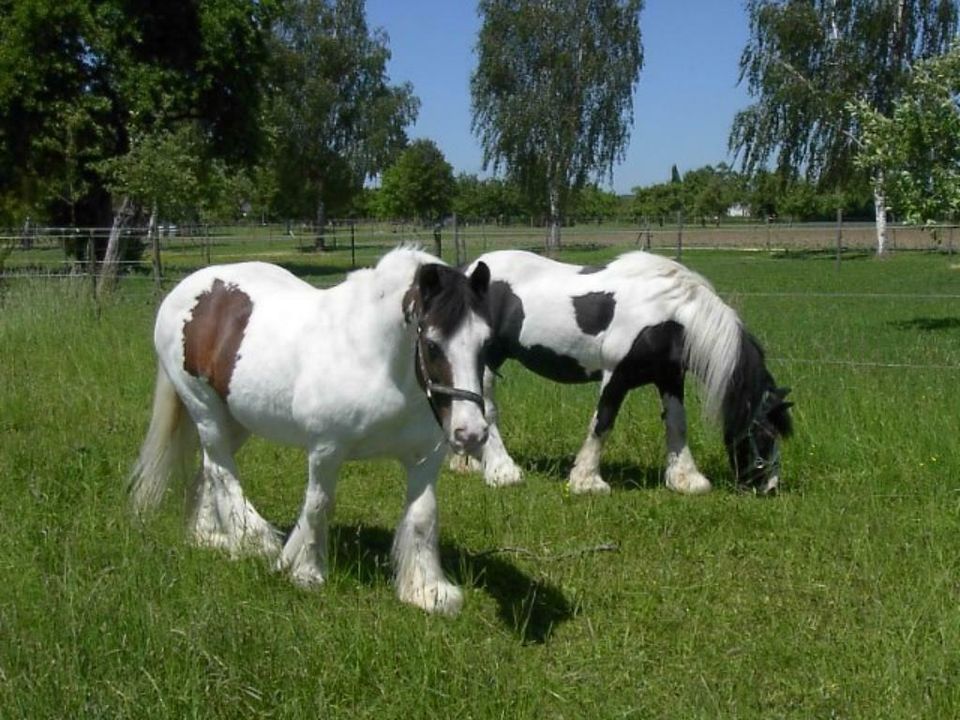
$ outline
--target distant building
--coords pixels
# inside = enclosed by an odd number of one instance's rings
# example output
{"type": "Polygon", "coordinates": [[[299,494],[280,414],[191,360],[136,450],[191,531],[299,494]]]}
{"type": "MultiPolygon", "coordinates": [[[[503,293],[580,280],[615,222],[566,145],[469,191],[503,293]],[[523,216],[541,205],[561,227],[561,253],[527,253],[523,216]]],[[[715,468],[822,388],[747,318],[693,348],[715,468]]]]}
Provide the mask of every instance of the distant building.
{"type": "Polygon", "coordinates": [[[726,216],[733,218],[745,218],[751,215],[749,206],[741,203],[737,203],[730,206],[726,211],[726,216]]]}

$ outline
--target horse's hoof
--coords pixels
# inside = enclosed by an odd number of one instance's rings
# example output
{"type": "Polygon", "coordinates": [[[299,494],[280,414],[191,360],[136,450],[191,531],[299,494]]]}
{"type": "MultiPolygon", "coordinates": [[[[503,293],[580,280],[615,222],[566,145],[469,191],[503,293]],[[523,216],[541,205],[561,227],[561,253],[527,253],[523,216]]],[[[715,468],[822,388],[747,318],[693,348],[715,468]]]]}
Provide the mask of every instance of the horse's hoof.
{"type": "Polygon", "coordinates": [[[504,487],[519,484],[523,482],[523,474],[520,468],[512,462],[507,463],[501,463],[491,468],[486,469],[484,473],[486,484],[491,487],[504,487]]]}
{"type": "Polygon", "coordinates": [[[709,480],[701,474],[672,474],[668,472],[666,478],[666,486],[670,489],[678,493],[691,495],[704,494],[711,490],[712,486],[709,480]]]}
{"type": "Polygon", "coordinates": [[[318,568],[305,567],[301,567],[290,571],[290,580],[297,586],[304,589],[314,589],[322,586],[325,582],[324,574],[318,568]]]}
{"type": "Polygon", "coordinates": [[[571,473],[568,483],[568,487],[571,494],[610,494],[611,488],[602,478],[598,473],[594,473],[587,475],[582,475],[571,473]]]}
{"type": "Polygon", "coordinates": [[[401,601],[417,606],[429,613],[443,615],[451,617],[456,616],[461,611],[463,603],[463,591],[457,586],[444,581],[421,586],[407,593],[398,593],[401,601]]]}
{"type": "Polygon", "coordinates": [[[461,473],[465,473],[478,472],[482,471],[482,466],[480,462],[469,455],[455,453],[451,455],[449,462],[449,469],[454,472],[461,473]]]}

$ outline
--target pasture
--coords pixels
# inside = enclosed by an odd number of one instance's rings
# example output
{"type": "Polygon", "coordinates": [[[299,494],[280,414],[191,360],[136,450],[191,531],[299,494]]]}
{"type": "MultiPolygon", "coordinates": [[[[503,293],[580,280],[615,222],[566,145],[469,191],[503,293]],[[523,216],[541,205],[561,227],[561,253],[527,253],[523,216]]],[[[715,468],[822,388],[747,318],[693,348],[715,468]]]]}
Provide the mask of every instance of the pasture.
{"type": "MultiPolygon", "coordinates": [[[[86,280],[8,280],[0,295],[0,718],[248,717],[403,718],[418,717],[956,717],[960,709],[960,268],[946,254],[901,252],[884,261],[852,254],[837,268],[830,254],[690,250],[683,261],[709,278],[765,345],[777,382],[793,387],[795,437],[783,447],[782,491],[772,499],[736,493],[717,430],[700,422],[692,383],[690,445],[716,490],[702,498],[677,496],[663,488],[664,441],[656,392],[648,387],[629,396],[605,452],[603,471],[615,488],[609,497],[569,497],[562,484],[586,430],[597,388],[553,385],[509,363],[498,389],[504,438],[526,473],[526,484],[502,490],[487,489],[479,476],[444,472],[439,486],[442,547],[447,573],[467,588],[464,610],[456,620],[428,616],[394,598],[387,562],[392,531],[402,507],[404,481],[399,466],[371,462],[347,466],[338,490],[331,578],[319,592],[301,591],[257,559],[232,561],[184,542],[178,496],[171,494],[158,516],[142,525],[130,521],[123,484],[147,425],[155,366],[150,339],[155,303],[146,280],[122,281],[116,300],[95,308],[86,280]]],[[[241,476],[252,500],[269,520],[289,529],[302,499],[306,469],[303,453],[252,440],[239,456],[241,476]]],[[[319,285],[336,281],[351,261],[343,252],[298,259],[298,272],[319,285]]],[[[593,264],[616,255],[617,248],[568,248],[563,258],[593,264]]]]}

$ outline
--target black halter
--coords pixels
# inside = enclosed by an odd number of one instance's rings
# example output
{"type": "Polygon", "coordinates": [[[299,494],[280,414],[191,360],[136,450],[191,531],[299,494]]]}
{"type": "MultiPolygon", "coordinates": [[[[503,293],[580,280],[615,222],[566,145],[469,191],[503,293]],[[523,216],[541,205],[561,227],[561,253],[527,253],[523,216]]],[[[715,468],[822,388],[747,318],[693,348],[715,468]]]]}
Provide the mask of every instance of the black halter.
{"type": "Polygon", "coordinates": [[[417,339],[415,345],[415,356],[417,372],[423,385],[426,396],[432,412],[439,425],[442,427],[442,421],[435,403],[434,394],[445,395],[454,399],[470,401],[478,405],[481,411],[485,415],[485,404],[482,396],[474,392],[437,383],[430,378],[421,347],[423,340],[423,325],[418,320],[417,329],[417,339]]]}
{"type": "Polygon", "coordinates": [[[780,462],[779,444],[775,442],[772,456],[768,458],[762,456],[758,448],[755,435],[760,430],[775,437],[776,433],[766,419],[766,414],[769,408],[770,391],[765,391],[761,401],[754,410],[747,426],[734,440],[730,447],[734,447],[744,440],[748,440],[751,455],[747,471],[752,473],[761,472],[768,476],[779,470],[780,462]]]}

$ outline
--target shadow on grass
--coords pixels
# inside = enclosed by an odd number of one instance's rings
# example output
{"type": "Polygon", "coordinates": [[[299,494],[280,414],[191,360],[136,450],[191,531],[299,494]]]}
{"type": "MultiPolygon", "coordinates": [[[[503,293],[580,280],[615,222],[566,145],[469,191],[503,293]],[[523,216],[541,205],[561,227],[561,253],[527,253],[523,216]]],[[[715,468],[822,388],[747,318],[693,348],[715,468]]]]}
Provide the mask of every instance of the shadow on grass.
{"type": "MultiPolygon", "coordinates": [[[[441,554],[444,566],[454,581],[462,585],[468,584],[483,590],[497,602],[499,616],[503,623],[525,643],[544,643],[550,636],[555,626],[574,617],[575,609],[558,588],[542,579],[535,579],[501,557],[491,553],[473,553],[448,543],[441,543],[441,554]]],[[[332,525],[331,530],[331,547],[334,568],[348,572],[361,582],[368,584],[391,580],[390,554],[393,533],[383,528],[354,525],[332,525]]]]}
{"type": "MultiPolygon", "coordinates": [[[[622,490],[630,490],[655,489],[663,483],[663,468],[658,465],[644,467],[635,463],[625,462],[613,462],[603,461],[600,467],[601,477],[614,488],[622,490]]],[[[546,476],[558,482],[566,482],[573,465],[573,458],[569,456],[535,457],[518,454],[513,457],[521,469],[546,476]]]]}
{"type": "Polygon", "coordinates": [[[905,330],[936,331],[960,329],[960,317],[916,317],[908,320],[896,321],[891,321],[890,325],[898,329],[905,330]]]}

